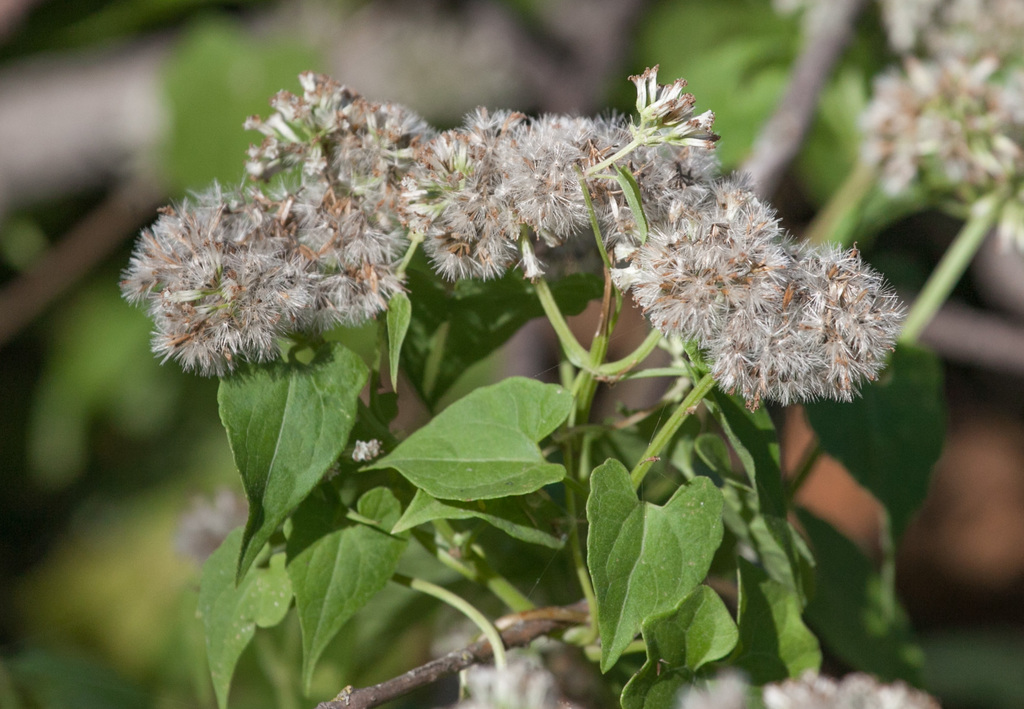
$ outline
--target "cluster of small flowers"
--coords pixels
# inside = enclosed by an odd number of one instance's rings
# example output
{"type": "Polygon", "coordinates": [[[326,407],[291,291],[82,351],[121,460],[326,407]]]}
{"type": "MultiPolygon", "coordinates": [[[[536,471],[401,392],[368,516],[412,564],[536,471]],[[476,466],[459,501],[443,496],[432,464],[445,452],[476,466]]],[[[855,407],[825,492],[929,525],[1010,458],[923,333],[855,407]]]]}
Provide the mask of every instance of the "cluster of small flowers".
{"type": "Polygon", "coordinates": [[[860,673],[850,674],[838,681],[809,671],[798,679],[766,685],[761,689],[761,702],[748,701],[749,686],[740,674],[724,672],[705,689],[693,688],[680,693],[678,709],[744,709],[752,705],[763,706],[767,709],[939,709],[939,703],[928,694],[914,689],[901,682],[885,684],[868,675],[860,673]]]}
{"type": "Polygon", "coordinates": [[[121,284],[124,296],[133,303],[146,302],[155,326],[153,349],[157,354],[178,359],[186,369],[219,376],[232,369],[237,358],[261,362],[278,356],[278,339],[291,332],[325,330],[336,325],[362,322],[386,308],[389,297],[403,287],[394,270],[409,241],[395,214],[398,187],[417,143],[432,136],[428,126],[408,110],[394,104],[372,104],[325,77],[307,73],[299,77],[305,91],[302,98],[282,91],[271,102],[276,112],[266,121],[251,117],[246,125],[267,135],[261,146],[251,148],[248,173],[264,183],[228,193],[216,186],[175,208],[164,209],[155,224],[143,232],[121,284]],[[279,184],[268,181],[283,170],[279,184]]]}
{"type": "Polygon", "coordinates": [[[766,709],[939,709],[939,704],[934,698],[901,682],[889,684],[881,683],[870,675],[859,673],[850,674],[840,680],[831,679],[808,671],[800,679],[767,685],[763,689],[763,698],[766,709]]]}
{"type": "Polygon", "coordinates": [[[977,193],[987,193],[1024,174],[1024,73],[1012,70],[1000,75],[998,60],[991,56],[974,62],[951,56],[939,61],[925,62],[913,58],[907,59],[902,72],[887,72],[876,81],[873,99],[863,116],[863,157],[866,162],[879,167],[885,188],[892,193],[899,193],[916,180],[930,181],[940,188],[969,186],[977,193]]]}
{"type": "Polygon", "coordinates": [[[465,685],[469,697],[455,705],[452,709],[556,709],[561,705],[554,676],[537,663],[517,658],[509,663],[505,670],[491,666],[475,665],[466,670],[465,685]]]}
{"type": "Polygon", "coordinates": [[[708,192],[674,203],[667,220],[653,228],[647,241],[630,255],[631,265],[618,277],[632,286],[633,295],[654,325],[661,331],[703,344],[712,362],[712,374],[725,390],[739,392],[754,406],[764,397],[784,404],[823,397],[850,400],[861,380],[874,379],[899,332],[903,317],[901,306],[878,273],[863,264],[857,251],[832,248],[809,249],[787,239],[770,208],[738,179],[724,178],[711,182],[708,192]]]}
{"type": "Polygon", "coordinates": [[[862,160],[878,169],[883,187],[893,195],[918,182],[939,196],[953,196],[968,204],[988,195],[1003,202],[998,230],[1004,242],[1024,247],[1024,159],[1024,70],[1010,68],[1000,71],[1000,61],[991,56],[974,61],[950,55],[940,60],[926,62],[908,57],[903,70],[886,73],[876,80],[873,98],[862,118],[863,131],[862,160]]]}
{"type": "Polygon", "coordinates": [[[896,51],[906,54],[920,49],[926,56],[939,57],[953,55],[971,58],[994,53],[1001,57],[1019,56],[1021,37],[1024,33],[1024,4],[1017,0],[879,0],[884,24],[890,44],[896,51]]]}
{"type": "MultiPolygon", "coordinates": [[[[404,178],[400,213],[409,230],[426,236],[425,247],[437,272],[449,280],[497,277],[519,262],[528,278],[542,277],[545,268],[535,254],[529,236],[537,237],[548,247],[559,247],[590,227],[590,212],[580,179],[595,174],[613,158],[628,155],[628,165],[645,188],[644,209],[658,211],[671,190],[685,188],[685,182],[704,182],[717,166],[710,149],[717,138],[711,131],[713,113],[694,114],[694,96],[682,92],[685,80],[666,86],[656,84],[656,68],[631,78],[638,88],[638,124],[617,117],[595,118],[549,115],[533,119],[517,112],[476,110],[462,126],[442,133],[418,149],[416,164],[404,178]]],[[[589,197],[605,233],[630,239],[637,226],[623,194],[612,179],[589,180],[589,197]]]]}
{"type": "Polygon", "coordinates": [[[459,127],[438,134],[408,110],[392,104],[373,104],[324,76],[302,74],[303,97],[278,93],[271,118],[246,123],[267,137],[250,151],[247,169],[256,183],[231,195],[215,188],[176,209],[169,209],[143,234],[121,286],[128,299],[147,303],[156,325],[154,350],[205,374],[224,374],[238,358],[261,361],[277,356],[277,338],[296,331],[321,331],[340,323],[356,323],[375,316],[402,287],[401,257],[421,240],[437,274],[449,280],[497,277],[517,264],[531,280],[545,274],[531,240],[538,240],[551,254],[596,223],[617,267],[612,274],[621,290],[630,290],[657,329],[697,342],[709,351],[719,383],[756,404],[764,397],[786,402],[826,396],[849,399],[862,379],[875,377],[899,329],[902,312],[878,275],[863,265],[855,251],[805,250],[789,242],[771,211],[741,180],[719,177],[713,152],[712,113],[695,114],[693,96],[683,92],[685,81],[659,86],[655,67],[636,77],[638,120],[544,116],[533,119],[511,112],[477,110],[459,127]]]}

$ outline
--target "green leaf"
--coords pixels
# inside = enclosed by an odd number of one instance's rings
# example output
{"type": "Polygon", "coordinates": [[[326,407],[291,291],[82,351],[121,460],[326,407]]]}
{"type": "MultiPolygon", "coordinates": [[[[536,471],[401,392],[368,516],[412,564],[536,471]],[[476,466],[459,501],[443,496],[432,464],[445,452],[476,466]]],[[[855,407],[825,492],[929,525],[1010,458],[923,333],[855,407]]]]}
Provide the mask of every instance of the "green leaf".
{"type": "MultiPolygon", "coordinates": [[[[360,498],[357,508],[359,514],[380,523],[380,529],[364,524],[350,522],[306,545],[299,541],[295,546],[303,548],[292,557],[292,539],[289,543],[290,558],[287,569],[294,589],[303,642],[303,684],[308,692],[316,663],[329,642],[335,637],[345,623],[385,585],[394,572],[407,540],[381,531],[392,528],[401,513],[400,503],[387,488],[373,488],[360,498]]],[[[305,536],[310,530],[303,530],[305,536]]]]}
{"type": "Polygon", "coordinates": [[[626,166],[615,165],[616,179],[623,192],[628,205],[634,217],[640,243],[646,243],[649,227],[646,215],[642,205],[640,188],[631,171],[626,166]]]}
{"type": "Polygon", "coordinates": [[[238,565],[238,578],[242,577],[273,532],[317,484],[345,447],[356,413],[359,394],[368,379],[368,370],[358,356],[340,345],[330,345],[320,350],[310,364],[276,362],[262,366],[248,365],[221,381],[218,397],[221,419],[227,431],[236,465],[241,474],[250,507],[238,565]]]}
{"type": "MultiPolygon", "coordinates": [[[[511,271],[502,278],[485,282],[465,279],[450,287],[440,283],[434,275],[412,270],[407,274],[412,306],[412,317],[408,334],[401,355],[403,369],[423,400],[432,408],[469,367],[500,347],[528,321],[545,315],[533,287],[517,272],[511,271]]],[[[590,301],[602,296],[603,282],[590,274],[577,274],[562,279],[550,285],[556,301],[564,315],[580,314],[590,301]]]]}
{"type": "Polygon", "coordinates": [[[663,507],[638,500],[626,469],[618,460],[608,460],[593,471],[587,513],[590,529],[588,537],[588,563],[597,598],[598,625],[602,644],[601,669],[605,672],[618,660],[626,646],[632,641],[646,619],[675,607],[705,576],[722,537],[722,496],[708,478],[701,478],[681,487],[663,507]]]}
{"type": "Polygon", "coordinates": [[[941,453],[945,430],[945,411],[940,362],[933,354],[925,350],[901,344],[894,353],[890,366],[878,380],[865,388],[861,397],[850,403],[818,402],[806,406],[808,420],[819,437],[823,449],[842,463],[858,482],[870,491],[889,511],[894,541],[898,541],[927,494],[931,471],[941,453]]]}
{"type": "Polygon", "coordinates": [[[450,406],[400,444],[388,455],[372,464],[367,469],[394,468],[415,485],[435,498],[470,501],[526,494],[563,479],[565,471],[563,466],[547,462],[537,444],[567,418],[573,403],[572,395],[563,388],[520,377],[513,377],[494,385],[477,389],[450,406]]]}
{"type": "Polygon", "coordinates": [[[226,706],[232,675],[239,658],[254,634],[256,626],[271,627],[283,620],[289,608],[292,596],[292,586],[284,565],[284,554],[271,557],[269,568],[256,568],[235,586],[235,569],[243,538],[242,529],[235,529],[204,564],[200,583],[199,610],[205,627],[207,655],[218,706],[222,709],[226,706]]]}
{"type": "Polygon", "coordinates": [[[714,388],[704,402],[722,427],[749,477],[750,482],[757,488],[760,508],[763,512],[785,516],[787,504],[782,481],[778,442],[774,425],[767,410],[763,407],[755,411],[749,411],[740,397],[728,395],[714,388]]]}
{"type": "Polygon", "coordinates": [[[800,520],[814,547],[818,561],[817,591],[806,609],[806,617],[830,650],[845,662],[859,670],[869,672],[885,681],[903,680],[920,687],[923,662],[923,654],[915,639],[908,619],[893,591],[857,546],[826,522],[805,511],[800,511],[800,520]]]}
{"type": "Polygon", "coordinates": [[[716,593],[707,586],[700,585],[673,610],[647,619],[641,627],[649,658],[639,672],[630,679],[623,691],[621,701],[623,709],[652,709],[678,706],[679,689],[692,682],[695,672],[704,665],[727,655],[736,645],[739,637],[738,630],[726,606],[716,593]]]}
{"type": "Polygon", "coordinates": [[[487,500],[467,501],[439,500],[419,489],[392,531],[397,533],[436,519],[454,520],[475,518],[483,520],[512,537],[527,542],[557,549],[564,547],[564,537],[544,530],[556,529],[564,523],[564,514],[543,491],[527,495],[487,500]]]}
{"type": "Polygon", "coordinates": [[[806,670],[817,670],[822,662],[818,641],[801,619],[802,602],[794,591],[768,577],[764,570],[741,558],[738,560],[739,580],[739,623],[740,644],[732,664],[746,672],[754,684],[762,684],[798,676],[806,670]]]}
{"type": "Polygon", "coordinates": [[[248,36],[237,26],[220,19],[208,20],[194,25],[177,40],[164,68],[164,87],[168,100],[170,135],[162,153],[164,173],[177,191],[218,180],[227,185],[238,185],[244,174],[245,151],[250,144],[263,138],[241,129],[247,116],[268,113],[268,99],[285,86],[298,92],[297,74],[313,69],[322,63],[310,45],[301,41],[248,36]]]}
{"type": "Polygon", "coordinates": [[[740,398],[724,394],[716,389],[705,400],[709,409],[722,427],[745,471],[751,486],[739,481],[740,476],[733,472],[731,464],[718,447],[705,440],[699,440],[698,454],[721,477],[727,481],[723,489],[725,508],[724,520],[730,531],[754,549],[771,578],[785,585],[798,594],[804,604],[813,593],[813,558],[805,543],[787,519],[787,501],[783,487],[778,444],[773,422],[765,408],[749,412],[740,398]]]}
{"type": "Polygon", "coordinates": [[[410,324],[412,309],[411,303],[407,295],[403,292],[398,292],[393,295],[388,304],[387,317],[389,371],[393,390],[397,391],[397,379],[401,349],[410,324]]]}

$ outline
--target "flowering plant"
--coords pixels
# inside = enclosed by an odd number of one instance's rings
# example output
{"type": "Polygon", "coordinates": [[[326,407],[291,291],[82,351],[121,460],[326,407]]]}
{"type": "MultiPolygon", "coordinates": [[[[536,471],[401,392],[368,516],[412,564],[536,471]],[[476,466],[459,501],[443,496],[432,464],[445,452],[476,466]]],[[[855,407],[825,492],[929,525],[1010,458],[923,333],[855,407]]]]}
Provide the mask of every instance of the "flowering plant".
{"type": "MultiPolygon", "coordinates": [[[[257,629],[282,623],[294,607],[302,637],[302,679],[308,689],[325,648],[391,582],[429,596],[465,615],[483,637],[429,678],[489,660],[504,669],[507,647],[552,634],[622,680],[623,707],[670,707],[677,690],[725,666],[739,668],[757,685],[796,676],[821,664],[819,642],[802,618],[815,593],[814,555],[788,515],[794,488],[784,482],[773,424],[762,402],[850,401],[885,368],[903,321],[902,305],[854,248],[810,247],[791,239],[743,177],[720,175],[714,153],[713,113],[696,114],[684,81],[659,86],[655,67],[637,77],[637,118],[542,116],[478,109],[460,127],[438,132],[402,105],[374,103],[322,75],[302,74],[303,95],[279,93],[270,118],[247,121],[265,137],[248,155],[249,184],[236,190],[216,186],[164,212],[141,237],[121,285],[126,299],[146,305],[154,322],[153,351],[200,374],[220,376],[219,407],[248,499],[248,521],[226,539],[204,566],[199,602],[217,700],[223,708],[237,661],[257,629]],[[563,351],[558,384],[512,376],[446,402],[464,369],[500,347],[528,320],[544,315],[563,351]],[[669,385],[654,406],[598,421],[592,408],[599,388],[643,377],[662,377],[669,385]],[[607,354],[629,295],[653,326],[634,352],[610,362],[607,354]],[[347,326],[376,321],[378,347],[362,357],[347,346],[347,326]],[[596,302],[598,323],[590,346],[582,345],[565,319],[596,302]],[[644,366],[659,346],[670,366],[644,366]],[[413,391],[428,420],[412,423],[413,391]],[[544,563],[517,568],[539,548],[544,563]]],[[[399,678],[378,688],[346,689],[325,707],[374,706],[417,683],[399,678]]],[[[906,622],[893,601],[870,632],[899,636],[906,622]]],[[[802,520],[816,546],[836,545],[826,524],[807,516],[802,520]]],[[[898,643],[889,676],[912,672],[912,652],[898,643]]],[[[900,350],[893,369],[923,367],[912,349],[900,350]]],[[[541,681],[525,694],[548,697],[554,691],[541,681]]],[[[819,622],[830,634],[836,619],[819,608],[819,622]]],[[[905,508],[892,519],[897,535],[907,523],[905,508]]]]}

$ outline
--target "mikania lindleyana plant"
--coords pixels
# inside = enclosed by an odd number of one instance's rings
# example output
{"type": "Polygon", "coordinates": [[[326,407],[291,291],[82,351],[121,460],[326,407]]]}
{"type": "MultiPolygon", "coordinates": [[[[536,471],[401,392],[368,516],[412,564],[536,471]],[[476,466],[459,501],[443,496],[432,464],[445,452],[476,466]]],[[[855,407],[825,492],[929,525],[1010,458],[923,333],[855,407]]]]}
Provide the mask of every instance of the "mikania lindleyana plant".
{"type": "MultiPolygon", "coordinates": [[[[817,641],[800,619],[812,587],[810,551],[789,523],[771,420],[758,404],[851,398],[883,369],[903,322],[903,307],[855,249],[811,248],[791,239],[743,178],[718,173],[712,112],[698,113],[681,80],[665,87],[651,68],[637,78],[637,116],[593,118],[477,110],[458,128],[438,132],[402,105],[372,102],[324,76],[302,74],[303,96],[279,92],[270,117],[246,123],[266,136],[249,154],[245,187],[213,188],[164,211],[142,235],[121,284],[126,299],[146,305],[155,324],[153,350],[189,370],[222,377],[218,403],[250,505],[246,528],[231,535],[204,566],[200,600],[214,685],[223,707],[237,659],[256,629],[280,623],[293,604],[303,636],[302,676],[308,688],[317,661],[352,616],[391,580],[432,596],[466,615],[479,629],[499,671],[507,663],[499,623],[478,610],[473,599],[404,572],[403,559],[415,546],[503,602],[513,621],[549,617],[565,643],[582,646],[609,672],[625,654],[646,650],[648,659],[622,690],[623,707],[671,706],[678,690],[724,666],[739,667],[756,685],[798,676],[821,662],[817,641]],[[470,392],[408,435],[392,430],[396,398],[381,387],[382,368],[404,372],[432,412],[459,370],[501,345],[525,321],[542,314],[549,318],[563,348],[562,386],[514,377],[470,392]],[[547,592],[520,588],[504,574],[509,547],[487,545],[489,527],[520,543],[562,550],[582,605],[536,609],[547,592]],[[590,419],[596,387],[638,375],[676,380],[656,407],[608,423],[590,419]],[[627,293],[651,322],[652,331],[632,356],[606,362],[609,341],[627,293]],[[346,348],[343,328],[377,320],[382,348],[367,363],[346,348]],[[589,349],[579,343],[563,320],[595,298],[601,301],[599,328],[589,349]],[[614,441],[643,422],[650,426],[631,458],[614,441]],[[644,371],[643,362],[659,343],[672,354],[672,367],[644,371]],[[658,457],[672,458],[660,485],[637,495],[658,457]],[[703,583],[711,572],[739,591],[728,603],[703,583]],[[589,261],[605,280],[572,269],[589,261]],[[742,466],[734,471],[723,437],[742,466]]],[[[523,694],[547,706],[554,686],[526,675],[523,694]]]]}

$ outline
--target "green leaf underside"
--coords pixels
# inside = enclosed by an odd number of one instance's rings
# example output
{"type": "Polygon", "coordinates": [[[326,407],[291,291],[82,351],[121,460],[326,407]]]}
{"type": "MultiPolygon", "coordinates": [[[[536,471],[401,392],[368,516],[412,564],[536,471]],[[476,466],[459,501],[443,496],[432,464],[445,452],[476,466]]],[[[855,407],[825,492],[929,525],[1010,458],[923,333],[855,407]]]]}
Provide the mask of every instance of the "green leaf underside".
{"type": "MultiPolygon", "coordinates": [[[[545,315],[533,287],[518,271],[512,270],[502,278],[485,282],[466,279],[448,287],[425,274],[412,269],[407,276],[412,304],[412,320],[400,357],[403,369],[427,405],[433,407],[468,368],[500,347],[528,321],[545,315]]],[[[579,314],[591,300],[601,297],[603,286],[601,279],[589,274],[574,274],[551,284],[552,294],[564,315],[579,314]]]]}
{"type": "Polygon", "coordinates": [[[489,499],[527,494],[564,478],[564,466],[547,462],[537,444],[567,418],[573,404],[572,395],[563,388],[520,377],[512,377],[494,385],[477,389],[450,406],[396,447],[394,451],[366,469],[394,468],[416,486],[435,498],[466,501],[489,499]]]}
{"type": "Polygon", "coordinates": [[[588,562],[598,602],[598,626],[602,643],[601,670],[608,671],[640,630],[644,620],[673,608],[703,580],[722,537],[722,496],[709,479],[700,478],[680,488],[663,507],[638,500],[626,468],[617,460],[609,460],[593,471],[587,509],[589,525],[588,562]]]}
{"type": "Polygon", "coordinates": [[[389,372],[393,390],[397,391],[397,379],[399,368],[400,353],[410,324],[412,309],[410,300],[404,292],[397,292],[389,301],[387,313],[388,346],[389,364],[389,372]]]}
{"type": "Polygon", "coordinates": [[[864,388],[860,397],[851,403],[817,402],[805,407],[810,424],[818,435],[823,449],[842,463],[856,480],[873,494],[888,509],[894,540],[898,541],[927,494],[931,470],[941,453],[945,430],[945,417],[941,365],[937,358],[928,351],[901,344],[894,353],[889,367],[877,381],[864,388]]]}
{"type": "Polygon", "coordinates": [[[436,519],[458,520],[475,518],[485,521],[512,537],[523,541],[557,549],[564,546],[564,536],[543,530],[557,530],[564,522],[564,514],[542,491],[523,496],[474,501],[439,500],[419,489],[392,531],[397,533],[436,519]]]}
{"type": "Polygon", "coordinates": [[[801,619],[801,600],[794,591],[768,577],[764,570],[741,558],[738,560],[740,588],[738,618],[740,640],[738,653],[734,658],[733,664],[747,673],[753,684],[762,684],[798,676],[806,670],[817,670],[822,662],[818,641],[801,619]]]}
{"type": "Polygon", "coordinates": [[[249,514],[239,556],[237,575],[241,578],[275,530],[309,493],[344,449],[355,418],[359,394],[368,379],[368,370],[358,356],[336,343],[323,348],[310,364],[277,362],[259,366],[247,366],[221,381],[218,397],[221,419],[227,431],[236,465],[241,474],[249,506],[249,514]]]}
{"type": "Polygon", "coordinates": [[[645,620],[642,627],[648,658],[643,667],[629,681],[623,691],[621,701],[623,709],[667,709],[678,706],[678,693],[682,687],[691,683],[697,670],[706,664],[724,657],[736,646],[739,636],[737,627],[721,598],[708,586],[700,585],[675,608],[645,620]]]}
{"type": "Polygon", "coordinates": [[[308,691],[316,663],[328,644],[337,634],[345,623],[385,585],[394,572],[408,540],[382,531],[391,528],[402,513],[400,503],[387,488],[373,488],[360,498],[357,508],[359,514],[380,523],[381,529],[358,523],[350,523],[321,537],[305,547],[290,560],[287,569],[294,589],[303,642],[303,684],[308,691]]]}
{"type": "Polygon", "coordinates": [[[235,579],[236,560],[240,551],[244,531],[240,528],[233,531],[204,564],[200,584],[199,609],[205,628],[207,657],[218,705],[222,709],[226,708],[231,679],[239,658],[253,636],[256,626],[271,627],[283,620],[289,608],[292,595],[292,586],[285,568],[283,553],[273,556],[268,567],[254,569],[236,586],[235,579]]]}
{"type": "Polygon", "coordinates": [[[870,672],[885,681],[903,680],[920,687],[924,654],[916,642],[908,619],[893,591],[885,583],[870,561],[855,544],[824,521],[802,510],[799,518],[815,549],[818,561],[817,592],[806,608],[806,617],[828,648],[844,661],[860,670],[870,672]]]}

